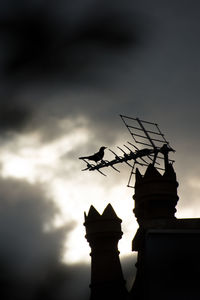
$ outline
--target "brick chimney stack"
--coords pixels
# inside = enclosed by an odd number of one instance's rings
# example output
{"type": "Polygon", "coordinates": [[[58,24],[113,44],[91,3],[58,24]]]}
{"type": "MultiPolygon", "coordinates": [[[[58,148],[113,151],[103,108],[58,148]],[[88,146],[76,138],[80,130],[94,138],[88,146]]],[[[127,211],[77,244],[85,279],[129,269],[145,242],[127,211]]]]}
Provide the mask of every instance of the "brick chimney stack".
{"type": "Polygon", "coordinates": [[[136,170],[135,193],[133,197],[135,201],[135,207],[133,211],[137,219],[139,227],[132,242],[132,250],[138,252],[137,263],[136,265],[137,269],[137,274],[130,294],[132,300],[142,300],[147,299],[145,295],[146,285],[146,275],[145,271],[146,265],[146,255],[147,247],[146,238],[150,229],[162,229],[175,226],[177,220],[175,216],[177,202],[179,198],[177,192],[178,183],[176,180],[176,175],[171,164],[166,164],[164,174],[160,174],[154,166],[151,163],[143,176],[138,170],[136,170]]]}
{"type": "Polygon", "coordinates": [[[109,203],[101,216],[96,209],[92,205],[87,216],[85,213],[85,221],[84,225],[86,228],[86,238],[91,248],[91,285],[90,283],[91,293],[90,300],[98,300],[102,299],[106,300],[110,299],[119,300],[126,299],[127,294],[128,294],[126,289],[119,258],[118,243],[122,236],[121,225],[121,220],[116,214],[114,210],[109,203]]]}
{"type": "Polygon", "coordinates": [[[175,217],[176,208],[175,208],[179,198],[177,192],[178,183],[176,180],[176,175],[173,168],[171,164],[167,164],[164,174],[160,174],[154,166],[150,164],[145,173],[143,177],[137,168],[136,172],[135,193],[133,197],[135,201],[135,207],[133,211],[135,215],[140,226],[147,226],[153,221],[157,220],[170,219],[174,219],[175,217]]]}

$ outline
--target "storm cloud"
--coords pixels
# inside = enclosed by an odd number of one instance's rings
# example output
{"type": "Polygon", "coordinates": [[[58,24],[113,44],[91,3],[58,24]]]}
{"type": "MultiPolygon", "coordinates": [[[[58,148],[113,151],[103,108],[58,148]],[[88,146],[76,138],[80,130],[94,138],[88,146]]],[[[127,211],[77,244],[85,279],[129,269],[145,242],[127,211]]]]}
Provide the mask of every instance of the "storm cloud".
{"type": "MultiPolygon", "coordinates": [[[[72,267],[65,264],[61,263],[64,242],[68,233],[70,232],[74,225],[69,223],[59,228],[54,228],[52,221],[59,212],[52,200],[46,197],[42,188],[38,186],[31,185],[20,180],[8,179],[1,179],[0,184],[1,195],[0,210],[0,234],[1,244],[0,249],[1,291],[2,299],[39,299],[43,296],[48,294],[48,299],[64,299],[71,291],[73,285],[82,269],[88,274],[87,267],[76,265],[77,274],[75,275],[72,267]]],[[[87,294],[87,282],[84,290],[87,294]]]]}
{"type": "MultiPolygon", "coordinates": [[[[135,15],[133,7],[128,1],[122,5],[118,3],[95,1],[77,1],[75,5],[68,1],[61,1],[40,4],[30,1],[29,7],[23,3],[13,9],[12,5],[4,5],[4,12],[0,17],[1,28],[0,35],[2,47],[0,52],[2,68],[2,81],[1,98],[3,103],[5,98],[6,106],[2,104],[2,114],[6,116],[7,122],[2,122],[3,130],[27,130],[44,129],[46,137],[45,123],[50,123],[51,118],[58,119],[83,115],[90,119],[96,118],[100,120],[106,119],[106,109],[111,110],[108,106],[110,99],[98,96],[98,92],[117,80],[116,74],[124,64],[127,53],[143,47],[146,42],[144,36],[148,36],[149,29],[144,26],[140,16],[135,15]],[[13,110],[19,118],[13,117],[13,110]],[[9,105],[16,108],[8,110],[9,105]],[[29,124],[25,121],[29,118],[29,124]],[[98,102],[102,104],[96,106],[98,102]]],[[[54,126],[50,126],[51,132],[54,126]]],[[[55,134],[59,134],[58,128],[55,134]]]]}
{"type": "Polygon", "coordinates": [[[198,93],[199,89],[197,77],[199,68],[198,57],[200,44],[198,39],[200,26],[198,16],[198,4],[195,0],[191,5],[177,1],[164,2],[161,6],[158,1],[151,1],[151,5],[145,1],[123,2],[123,5],[118,2],[86,1],[77,1],[73,4],[69,1],[50,2],[48,5],[30,2],[28,6],[22,1],[17,6],[4,4],[1,16],[2,74],[1,103],[5,97],[7,105],[2,108],[2,112],[10,122],[2,121],[2,128],[10,130],[39,130],[47,138],[52,138],[62,133],[57,125],[58,120],[66,118],[76,119],[80,116],[86,117],[96,133],[100,134],[99,128],[106,128],[117,129],[121,135],[121,124],[117,118],[118,113],[137,115],[144,118],[158,122],[162,121],[163,127],[173,131],[179,137],[180,143],[191,135],[198,124],[198,93]],[[194,120],[189,131],[185,118],[194,120]],[[18,117],[13,118],[13,110],[18,117]],[[7,109],[14,104],[14,109],[7,109]],[[182,123],[181,132],[179,127],[182,123]]]}
{"type": "Polygon", "coordinates": [[[0,182],[1,201],[0,206],[0,235],[2,243],[0,249],[0,266],[5,276],[1,278],[5,288],[5,299],[11,299],[15,290],[20,299],[65,299],[75,299],[73,282],[80,282],[82,293],[88,298],[89,265],[80,263],[75,265],[61,263],[63,247],[73,229],[81,224],[67,223],[60,228],[55,229],[52,223],[59,211],[55,205],[56,199],[47,198],[47,192],[57,179],[61,179],[66,190],[68,204],[82,210],[87,209],[88,203],[84,205],[81,198],[96,199],[97,191],[91,187],[98,183],[106,190],[104,202],[110,197],[112,189],[119,188],[120,184],[124,184],[123,173],[99,179],[98,174],[90,176],[80,172],[82,166],[77,157],[95,152],[102,145],[115,149],[131,139],[119,117],[120,113],[158,123],[175,150],[175,169],[180,183],[178,213],[188,217],[196,216],[200,213],[199,204],[199,145],[199,77],[200,69],[199,60],[200,6],[198,1],[157,1],[92,1],[88,0],[80,1],[20,1],[8,0],[0,3],[0,125],[1,161],[2,167],[8,163],[6,151],[13,157],[23,155],[32,159],[40,158],[40,151],[60,142],[62,138],[66,139],[66,150],[56,152],[56,160],[50,151],[49,166],[37,160],[34,166],[37,171],[43,168],[48,180],[38,183],[34,177],[34,184],[30,184],[30,178],[24,176],[23,180],[1,177],[0,182]],[[37,143],[29,142],[33,135],[38,137],[37,143]],[[23,289],[26,283],[26,294],[22,294],[23,289]],[[30,146],[35,151],[31,155],[30,146]],[[88,191],[84,190],[88,183],[88,191]]]}
{"type": "MultiPolygon", "coordinates": [[[[37,300],[42,299],[62,300],[66,298],[70,300],[84,299],[88,299],[89,295],[90,271],[90,266],[85,263],[68,264],[61,261],[64,244],[69,233],[73,228],[75,224],[67,223],[61,227],[57,228],[53,226],[52,221],[59,212],[53,201],[46,196],[42,187],[29,184],[23,181],[9,178],[11,179],[0,179],[1,200],[0,205],[0,234],[1,244],[0,249],[1,291],[2,299],[33,299],[37,300]]],[[[135,261],[135,257],[127,257],[122,260],[122,264],[128,288],[130,288],[135,275],[134,265],[135,261]]]]}

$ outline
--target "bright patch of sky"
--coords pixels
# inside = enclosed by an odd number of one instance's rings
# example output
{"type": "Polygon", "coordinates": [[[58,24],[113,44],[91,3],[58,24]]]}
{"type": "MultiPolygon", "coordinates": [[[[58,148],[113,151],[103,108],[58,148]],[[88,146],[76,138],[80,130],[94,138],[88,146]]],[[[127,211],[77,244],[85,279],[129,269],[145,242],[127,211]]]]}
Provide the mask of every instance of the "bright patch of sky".
{"type": "MultiPolygon", "coordinates": [[[[90,261],[90,249],[85,238],[84,217],[84,211],[88,213],[90,205],[93,204],[100,214],[110,202],[117,214],[122,220],[122,230],[124,234],[119,243],[119,248],[121,255],[126,255],[131,253],[131,243],[138,226],[133,213],[134,203],[132,197],[134,190],[126,187],[128,178],[126,174],[121,173],[116,175],[115,171],[105,170],[110,175],[105,177],[96,172],[80,172],[85,165],[76,157],[71,157],[71,150],[85,148],[91,137],[91,133],[87,126],[74,127],[72,131],[48,143],[42,143],[38,133],[17,136],[0,150],[1,176],[5,178],[10,177],[20,178],[33,183],[43,183],[48,196],[54,199],[60,209],[60,214],[55,217],[54,226],[58,227],[68,222],[76,223],[76,225],[70,233],[66,242],[65,250],[63,254],[63,261],[74,263],[81,261],[90,261]]],[[[181,207],[177,213],[177,217],[196,217],[195,208],[181,207]]],[[[187,182],[194,190],[199,190],[200,186],[200,182],[199,178],[193,178],[187,182]]],[[[68,121],[61,121],[60,126],[66,129],[68,121]]]]}
{"type": "Polygon", "coordinates": [[[55,217],[54,226],[60,226],[67,222],[76,222],[76,226],[69,235],[66,245],[65,253],[63,253],[63,260],[72,263],[90,260],[89,254],[90,250],[87,241],[85,240],[84,215],[84,211],[88,212],[90,205],[94,205],[101,214],[109,202],[111,203],[119,216],[123,220],[122,225],[124,235],[119,244],[119,248],[122,255],[131,252],[131,243],[135,230],[136,232],[137,225],[132,212],[133,206],[132,194],[133,190],[126,188],[127,181],[114,182],[107,188],[101,183],[107,179],[98,173],[85,172],[81,172],[82,162],[76,157],[67,159],[67,154],[74,149],[87,145],[90,134],[88,130],[83,127],[75,129],[70,133],[48,143],[44,144],[41,143],[39,134],[35,134],[21,135],[17,136],[0,150],[1,176],[5,178],[10,177],[23,179],[33,183],[39,182],[43,184],[46,190],[47,195],[54,199],[60,209],[60,214],[55,217]],[[61,158],[65,156],[65,161],[61,158]]]}

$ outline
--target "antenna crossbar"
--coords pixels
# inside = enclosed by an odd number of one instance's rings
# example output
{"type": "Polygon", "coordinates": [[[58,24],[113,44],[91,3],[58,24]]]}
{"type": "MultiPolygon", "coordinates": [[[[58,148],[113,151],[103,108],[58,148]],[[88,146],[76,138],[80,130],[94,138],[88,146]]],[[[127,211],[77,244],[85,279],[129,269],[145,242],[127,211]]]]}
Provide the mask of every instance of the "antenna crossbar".
{"type": "MultiPolygon", "coordinates": [[[[147,136],[143,136],[138,134],[133,133],[131,134],[137,137],[141,137],[142,138],[150,140],[149,139],[147,136]]],[[[151,141],[155,141],[163,143],[163,140],[160,140],[155,138],[151,138],[151,141]]],[[[167,142],[166,141],[166,143],[167,143],[167,142]]]]}
{"type": "MultiPolygon", "coordinates": [[[[147,129],[148,133],[150,133],[164,137],[164,136],[165,135],[160,132],[150,131],[152,130],[148,130],[147,129]]],[[[133,126],[129,125],[127,125],[127,127],[141,131],[143,131],[143,129],[133,126]]]]}
{"type": "Polygon", "coordinates": [[[92,157],[98,158],[97,153],[95,155],[86,157],[80,157],[86,162],[87,166],[83,171],[87,170],[92,171],[96,170],[103,175],[106,176],[101,170],[103,168],[110,167],[117,172],[120,172],[115,165],[125,163],[130,167],[131,167],[131,171],[128,182],[128,186],[131,187],[131,181],[132,177],[135,173],[135,165],[137,164],[143,167],[152,164],[156,167],[156,169],[164,171],[169,163],[173,165],[174,160],[167,158],[170,151],[175,152],[170,146],[164,135],[161,131],[157,123],[150,122],[142,120],[138,118],[134,118],[123,115],[119,115],[132,137],[135,143],[127,142],[130,146],[124,144],[125,150],[117,145],[117,148],[122,152],[120,155],[116,154],[112,149],[107,149],[114,155],[114,159],[110,160],[96,160],[92,157]],[[96,164],[90,164],[87,160],[94,160],[96,164]]]}
{"type": "MultiPolygon", "coordinates": [[[[121,115],[119,116],[123,119],[124,118],[134,120],[138,120],[138,118],[134,118],[123,115],[121,115]]],[[[140,119],[140,121],[144,123],[154,125],[158,125],[155,123],[143,120],[140,119]]]]}

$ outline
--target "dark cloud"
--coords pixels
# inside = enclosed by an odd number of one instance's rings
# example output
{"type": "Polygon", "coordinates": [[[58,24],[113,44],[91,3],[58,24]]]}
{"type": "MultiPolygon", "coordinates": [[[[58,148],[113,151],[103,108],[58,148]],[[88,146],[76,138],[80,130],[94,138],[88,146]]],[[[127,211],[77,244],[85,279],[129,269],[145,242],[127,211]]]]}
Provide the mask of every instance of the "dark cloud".
{"type": "Polygon", "coordinates": [[[38,300],[42,299],[59,300],[69,299],[70,300],[77,300],[81,299],[86,300],[89,298],[89,292],[90,292],[89,288],[90,266],[86,264],[81,264],[69,265],[59,264],[53,268],[49,268],[48,272],[46,276],[42,282],[38,286],[35,294],[32,298],[38,300]]]}
{"type": "MultiPolygon", "coordinates": [[[[89,125],[100,140],[108,138],[105,142],[109,141],[111,136],[121,134],[123,129],[117,115],[123,113],[148,119],[163,124],[163,128],[170,128],[180,140],[184,139],[188,126],[184,119],[198,119],[198,94],[199,90],[197,76],[199,68],[198,60],[199,46],[198,40],[199,22],[195,16],[197,3],[189,9],[188,14],[183,4],[180,15],[176,12],[180,1],[163,3],[165,10],[156,0],[149,5],[144,1],[140,4],[137,0],[131,5],[127,3],[113,5],[112,1],[106,3],[97,1],[93,5],[88,1],[75,7],[69,2],[58,1],[49,3],[48,8],[43,5],[31,5],[30,9],[23,3],[24,9],[16,11],[6,17],[7,26],[4,21],[2,28],[5,48],[10,50],[5,52],[8,57],[3,61],[8,72],[4,77],[6,83],[5,89],[14,91],[12,96],[32,113],[25,118],[29,123],[23,121],[24,115],[17,117],[19,125],[15,128],[30,130],[40,130],[47,139],[51,139],[63,133],[59,130],[58,121],[63,118],[70,118],[75,120],[81,115],[85,116],[90,121],[89,125]],[[109,128],[109,136],[103,133],[109,128]],[[180,122],[182,133],[178,129],[180,122]]],[[[196,126],[193,121],[192,127],[194,134],[196,126]]]]}
{"type": "MultiPolygon", "coordinates": [[[[49,3],[48,6],[44,5],[39,6],[34,9],[30,4],[30,8],[25,5],[22,10],[16,10],[15,14],[8,15],[7,17],[1,16],[0,21],[2,42],[6,51],[2,52],[5,56],[4,64],[6,73],[10,74],[16,71],[29,68],[38,74],[41,72],[46,74],[55,72],[61,68],[68,73],[76,74],[93,61],[92,57],[99,48],[102,52],[109,51],[109,47],[114,51],[122,47],[131,46],[138,43],[139,39],[139,35],[137,29],[132,20],[132,15],[125,6],[112,6],[103,2],[97,1],[89,4],[87,9],[84,8],[80,9],[78,5],[82,6],[79,0],[76,7],[70,6],[70,2],[57,1],[49,3]],[[88,53],[83,50],[88,50],[88,53]]],[[[87,1],[85,2],[87,8],[87,1]]]]}
{"type": "MultiPolygon", "coordinates": [[[[1,293],[2,299],[39,299],[43,296],[48,299],[79,299],[74,297],[78,294],[74,288],[74,296],[71,296],[72,290],[76,281],[80,279],[80,274],[86,273],[84,277],[87,282],[88,267],[83,265],[78,265],[74,267],[60,263],[64,242],[67,235],[72,228],[74,224],[67,224],[61,228],[57,229],[51,228],[52,220],[59,211],[51,200],[47,199],[44,194],[41,187],[28,184],[22,181],[11,179],[0,179],[1,200],[0,207],[0,236],[1,240],[0,253],[0,266],[1,274],[0,279],[2,288],[1,293]]],[[[87,293],[87,284],[82,279],[82,293],[87,293]]]]}
{"type": "Polygon", "coordinates": [[[25,107],[25,106],[18,103],[14,100],[15,101],[12,101],[12,97],[9,99],[2,99],[2,101],[0,104],[0,130],[1,134],[3,134],[7,132],[18,132],[24,129],[29,122],[32,114],[30,110],[25,107]]]}
{"type": "Polygon", "coordinates": [[[124,59],[126,53],[142,47],[146,42],[144,36],[150,30],[143,24],[141,15],[136,15],[131,4],[127,2],[122,4],[96,0],[93,4],[89,1],[78,1],[75,6],[69,1],[59,1],[40,4],[29,0],[29,6],[21,1],[18,7],[11,0],[12,5],[2,4],[4,13],[0,14],[0,32],[1,46],[0,53],[2,69],[2,78],[4,85],[1,95],[2,100],[5,94],[7,98],[12,98],[9,102],[15,102],[16,106],[5,113],[6,121],[2,121],[2,131],[8,129],[23,130],[32,130],[39,129],[47,136],[53,137],[52,131],[59,134],[55,121],[54,126],[44,125],[50,123],[54,116],[58,119],[80,115],[84,115],[88,118],[96,117],[101,120],[104,112],[104,120],[106,112],[103,108],[105,104],[109,112],[111,108],[108,100],[97,99],[98,90],[101,90],[102,83],[106,85],[115,80],[115,64],[124,59]],[[87,95],[92,86],[93,90],[90,97],[84,97],[84,88],[87,95]],[[96,105],[96,101],[102,101],[102,109],[96,105]],[[12,125],[11,118],[16,119],[16,126],[12,125]],[[20,105],[24,105],[25,114],[20,105]],[[25,123],[28,118],[30,124],[25,123]],[[18,102],[21,107],[16,107],[18,102]],[[105,73],[105,69],[111,70],[105,73]],[[6,124],[10,123],[10,127],[6,124]]]}
{"type": "MultiPolygon", "coordinates": [[[[18,9],[9,8],[13,12],[2,18],[2,43],[5,49],[2,53],[7,56],[2,60],[9,74],[8,78],[12,87],[14,81],[18,86],[17,95],[22,94],[24,89],[30,88],[30,81],[39,93],[48,96],[47,91],[51,94],[65,89],[87,94],[88,90],[94,90],[93,101],[84,97],[77,99],[76,92],[73,100],[68,98],[67,93],[64,101],[57,97],[55,105],[61,107],[60,113],[64,110],[66,116],[72,113],[83,113],[90,117],[92,113],[97,117],[99,112],[101,118],[107,111],[136,110],[147,110],[145,106],[156,101],[157,106],[165,101],[165,97],[171,96],[171,91],[167,91],[168,87],[175,90],[172,84],[180,84],[183,79],[182,71],[190,68],[191,64],[186,63],[191,51],[195,51],[194,45],[198,47],[198,20],[191,22],[192,13],[196,13],[195,7],[187,14],[185,8],[181,6],[182,15],[176,14],[179,1],[163,3],[165,10],[156,0],[149,5],[136,1],[130,5],[127,0],[122,4],[95,0],[93,4],[85,0],[83,5],[78,1],[75,6],[68,1],[49,2],[48,6],[36,4],[29,0],[30,8],[23,1],[18,9]],[[101,98],[103,108],[96,105],[98,93],[101,98]],[[164,90],[164,99],[159,97],[164,90]],[[80,103],[84,103],[84,108],[80,108],[80,103]],[[140,103],[142,98],[147,100],[140,103]],[[186,23],[182,21],[183,15],[186,23]]],[[[44,101],[35,97],[33,101],[39,103],[44,101]]],[[[25,99],[29,103],[31,99],[25,99]]]]}
{"type": "MultiPolygon", "coordinates": [[[[73,300],[81,299],[85,300],[89,298],[90,266],[82,263],[70,265],[66,263],[61,263],[61,258],[64,241],[67,235],[73,227],[73,224],[67,224],[61,228],[55,229],[51,228],[52,220],[58,212],[58,210],[51,200],[46,198],[41,187],[28,184],[20,180],[8,179],[0,179],[1,200],[0,207],[0,237],[1,241],[0,252],[0,283],[2,288],[1,293],[2,299],[16,299],[37,300],[41,299],[62,300],[66,299],[73,300]],[[44,229],[49,227],[49,231],[44,229]]],[[[131,286],[135,275],[135,257],[130,256],[122,259],[122,264],[128,288],[131,286]]]]}

